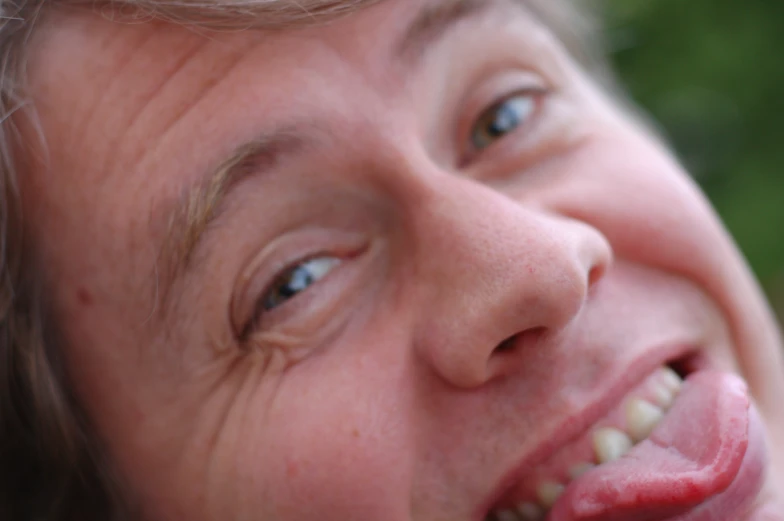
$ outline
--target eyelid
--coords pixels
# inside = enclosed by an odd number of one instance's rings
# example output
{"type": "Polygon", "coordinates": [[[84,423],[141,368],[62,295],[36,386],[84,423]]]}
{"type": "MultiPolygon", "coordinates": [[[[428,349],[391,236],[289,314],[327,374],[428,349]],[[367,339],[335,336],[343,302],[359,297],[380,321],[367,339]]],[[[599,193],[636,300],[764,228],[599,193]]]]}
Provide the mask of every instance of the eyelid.
{"type": "Polygon", "coordinates": [[[255,297],[254,304],[250,308],[250,315],[242,326],[240,340],[245,342],[256,333],[262,333],[269,329],[268,322],[286,322],[285,317],[295,314],[308,306],[309,301],[314,297],[314,291],[318,291],[318,286],[329,284],[334,277],[334,272],[338,271],[349,258],[325,253],[318,253],[300,260],[295,260],[282,270],[272,276],[268,283],[255,297]],[[263,303],[270,291],[272,291],[280,277],[287,272],[312,260],[325,257],[334,258],[339,260],[329,272],[309,286],[274,308],[265,309],[263,303]]]}
{"type": "MultiPolygon", "coordinates": [[[[256,310],[256,304],[263,294],[283,272],[300,263],[321,256],[333,256],[341,258],[350,258],[359,254],[367,248],[369,239],[363,234],[344,231],[314,228],[296,231],[279,237],[269,243],[247,263],[237,279],[230,311],[232,327],[237,338],[242,338],[247,324],[251,321],[256,310]]],[[[342,266],[337,266],[334,270],[340,270],[342,266]]],[[[329,273],[322,280],[329,278],[329,273]]]]}
{"type": "Polygon", "coordinates": [[[541,96],[545,95],[552,90],[544,77],[529,70],[517,69],[494,75],[489,79],[470,91],[469,95],[460,106],[462,114],[456,129],[457,133],[455,141],[459,146],[457,156],[458,168],[463,168],[482,152],[466,150],[470,140],[472,127],[485,111],[511,97],[527,93],[541,96]]]}

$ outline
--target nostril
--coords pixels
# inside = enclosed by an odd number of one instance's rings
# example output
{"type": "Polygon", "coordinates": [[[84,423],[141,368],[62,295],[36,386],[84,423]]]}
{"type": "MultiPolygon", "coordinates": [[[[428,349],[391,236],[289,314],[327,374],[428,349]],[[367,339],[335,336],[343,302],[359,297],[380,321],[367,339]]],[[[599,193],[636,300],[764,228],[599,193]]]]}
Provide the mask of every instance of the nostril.
{"type": "Polygon", "coordinates": [[[538,341],[538,340],[545,332],[547,328],[541,327],[536,327],[513,335],[507,338],[503,341],[495,348],[494,352],[499,354],[511,352],[524,346],[529,347],[538,341]]]}
{"type": "Polygon", "coordinates": [[[596,282],[601,278],[605,270],[603,266],[596,266],[591,269],[589,273],[588,280],[588,286],[593,287],[596,282]]]}
{"type": "Polygon", "coordinates": [[[496,347],[495,352],[500,353],[511,351],[514,347],[515,342],[518,337],[517,334],[509,337],[503,341],[496,347]]]}

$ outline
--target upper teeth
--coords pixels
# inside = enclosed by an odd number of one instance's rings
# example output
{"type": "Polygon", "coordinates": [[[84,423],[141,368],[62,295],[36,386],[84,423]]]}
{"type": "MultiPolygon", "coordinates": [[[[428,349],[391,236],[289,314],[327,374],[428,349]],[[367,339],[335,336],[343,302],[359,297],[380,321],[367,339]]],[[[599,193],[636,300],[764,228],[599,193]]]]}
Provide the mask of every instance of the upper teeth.
{"type": "Polygon", "coordinates": [[[596,465],[592,463],[583,462],[573,466],[569,470],[569,476],[572,480],[576,479],[585,473],[593,469],[596,465]]]}
{"type": "Polygon", "coordinates": [[[657,383],[652,390],[652,398],[655,403],[660,407],[665,409],[671,406],[674,399],[674,393],[665,384],[661,383],[657,383]]]}
{"type": "Polygon", "coordinates": [[[624,404],[624,425],[604,426],[593,431],[591,438],[594,455],[594,462],[577,461],[568,466],[568,475],[561,480],[547,479],[541,481],[533,492],[535,499],[523,502],[514,509],[493,512],[488,518],[500,521],[540,521],[561,495],[569,481],[575,479],[599,465],[613,461],[624,456],[636,444],[647,438],[661,421],[672,404],[682,385],[682,379],[671,368],[663,367],[652,377],[643,397],[638,396],[630,397],[624,404]]]}
{"type": "Polygon", "coordinates": [[[526,502],[519,505],[516,510],[520,517],[525,521],[536,521],[544,517],[544,511],[537,504],[531,503],[526,502]]]}
{"type": "Polygon", "coordinates": [[[561,495],[565,487],[560,483],[549,481],[543,481],[537,489],[537,495],[541,505],[548,508],[552,506],[561,495]]]}
{"type": "Polygon", "coordinates": [[[644,400],[635,398],[627,401],[626,412],[627,432],[635,442],[641,441],[649,436],[653,430],[659,423],[663,417],[664,413],[660,408],[644,400]]]}
{"type": "Polygon", "coordinates": [[[593,435],[593,445],[597,460],[599,464],[611,462],[618,459],[629,451],[633,447],[633,442],[626,433],[615,428],[609,427],[596,430],[593,435]]]}

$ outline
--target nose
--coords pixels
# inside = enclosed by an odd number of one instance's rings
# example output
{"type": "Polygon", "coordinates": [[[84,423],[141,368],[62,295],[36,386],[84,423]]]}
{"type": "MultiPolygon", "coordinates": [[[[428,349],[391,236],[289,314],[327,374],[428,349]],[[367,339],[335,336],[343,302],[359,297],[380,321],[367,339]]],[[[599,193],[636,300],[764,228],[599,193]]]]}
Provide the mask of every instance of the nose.
{"type": "Polygon", "coordinates": [[[476,387],[512,368],[513,364],[494,363],[497,356],[509,356],[509,349],[529,349],[523,339],[539,338],[543,334],[556,332],[567,326],[581,310],[592,286],[600,280],[613,259],[610,244],[599,231],[585,223],[539,209],[529,208],[496,191],[469,180],[454,178],[443,183],[427,197],[419,200],[413,221],[417,243],[416,253],[418,298],[423,310],[415,329],[415,349],[442,379],[459,388],[476,387]]]}

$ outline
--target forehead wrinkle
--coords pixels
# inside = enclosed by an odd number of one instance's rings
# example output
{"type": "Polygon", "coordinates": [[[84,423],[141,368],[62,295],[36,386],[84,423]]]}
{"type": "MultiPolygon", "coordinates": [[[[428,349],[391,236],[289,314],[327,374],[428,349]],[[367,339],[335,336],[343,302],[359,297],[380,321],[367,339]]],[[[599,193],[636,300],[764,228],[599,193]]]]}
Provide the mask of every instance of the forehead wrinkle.
{"type": "MultiPolygon", "coordinates": [[[[104,38],[96,38],[82,47],[88,49],[100,45],[101,52],[106,55],[112,55],[112,71],[101,71],[102,66],[98,60],[82,60],[79,77],[68,78],[73,81],[83,81],[84,76],[90,78],[89,84],[93,86],[89,94],[80,89],[81,97],[67,101],[74,103],[74,108],[71,112],[72,118],[71,130],[68,134],[72,143],[81,138],[86,144],[95,141],[91,131],[101,132],[105,131],[106,125],[98,120],[104,112],[105,105],[112,102],[116,86],[121,80],[120,75],[116,74],[117,67],[124,68],[132,61],[138,47],[154,37],[153,31],[146,31],[133,38],[130,45],[125,39],[118,38],[114,35],[108,35],[104,38]],[[80,110],[84,110],[82,118],[73,118],[80,110]],[[116,50],[110,45],[113,41],[120,49],[116,50]]],[[[56,37],[49,40],[41,55],[45,56],[58,56],[60,52],[47,48],[60,40],[56,37]]],[[[52,59],[40,58],[37,69],[46,70],[50,68],[52,59]]],[[[61,57],[61,64],[70,63],[73,68],[73,56],[61,57]]],[[[86,40],[87,36],[79,34],[79,39],[86,40]]],[[[68,72],[70,77],[76,69],[72,68],[68,72]]],[[[55,84],[59,92],[64,92],[55,84]]],[[[89,50],[84,55],[90,55],[89,50]]],[[[116,110],[112,113],[118,114],[116,110]]]]}
{"type": "Polygon", "coordinates": [[[126,130],[119,153],[115,154],[112,163],[106,166],[108,170],[113,169],[124,160],[141,164],[147,154],[157,155],[166,153],[165,143],[170,135],[175,134],[187,120],[188,115],[197,111],[198,107],[208,98],[210,93],[224,83],[234,69],[243,62],[247,49],[237,48],[228,54],[219,46],[219,56],[211,55],[205,58],[198,50],[204,51],[210,41],[199,37],[199,43],[195,49],[189,49],[176,68],[159,83],[156,90],[156,96],[149,96],[144,105],[134,112],[134,117],[128,122],[134,124],[126,130]],[[150,147],[150,137],[155,134],[156,147],[150,147]],[[196,70],[188,70],[193,66],[196,70]]]}
{"type": "MultiPolygon", "coordinates": [[[[99,183],[103,184],[110,180],[107,174],[117,167],[123,151],[130,144],[129,133],[141,116],[143,111],[164,85],[172,69],[179,69],[202,41],[183,39],[194,36],[186,31],[160,34],[161,24],[152,22],[135,26],[108,22],[89,13],[79,13],[65,17],[62,27],[56,27],[49,38],[46,33],[40,38],[44,43],[43,52],[33,58],[36,72],[41,71],[45,90],[40,91],[45,102],[69,107],[64,130],[58,133],[63,141],[63,150],[69,150],[67,157],[77,158],[78,162],[74,167],[100,178],[99,183]],[[78,48],[80,52],[64,55],[62,49],[78,48]],[[156,59],[150,58],[160,54],[160,47],[166,48],[166,53],[156,59]]],[[[136,134],[149,138],[150,129],[136,134]]],[[[122,165],[126,171],[130,165],[122,165]]],[[[122,178],[129,177],[123,172],[122,178]]]]}
{"type": "MultiPolygon", "coordinates": [[[[178,74],[185,68],[192,58],[198,54],[207,44],[208,40],[201,40],[189,48],[171,63],[170,68],[163,73],[160,80],[145,94],[144,98],[140,99],[141,104],[141,108],[133,113],[131,118],[126,125],[126,129],[124,133],[126,137],[125,142],[133,142],[133,135],[136,131],[140,136],[149,135],[150,129],[143,128],[145,121],[145,117],[152,111],[159,111],[160,109],[155,102],[164,89],[169,85],[176,82],[178,74]]],[[[163,123],[162,128],[168,128],[171,123],[163,123]]],[[[179,119],[176,114],[173,119],[174,122],[179,119]]]]}
{"type": "MultiPolygon", "coordinates": [[[[170,118],[162,123],[161,127],[163,130],[158,137],[158,141],[164,142],[168,135],[177,129],[178,124],[182,124],[187,114],[195,110],[222,81],[227,79],[235,69],[241,65],[246,57],[246,53],[247,49],[237,49],[232,56],[224,56],[219,67],[214,66],[214,60],[209,61],[213,65],[209,67],[211,72],[208,78],[202,79],[202,83],[199,88],[192,93],[187,100],[181,100],[180,105],[170,118]]],[[[182,92],[178,88],[177,92],[182,92]]]]}

